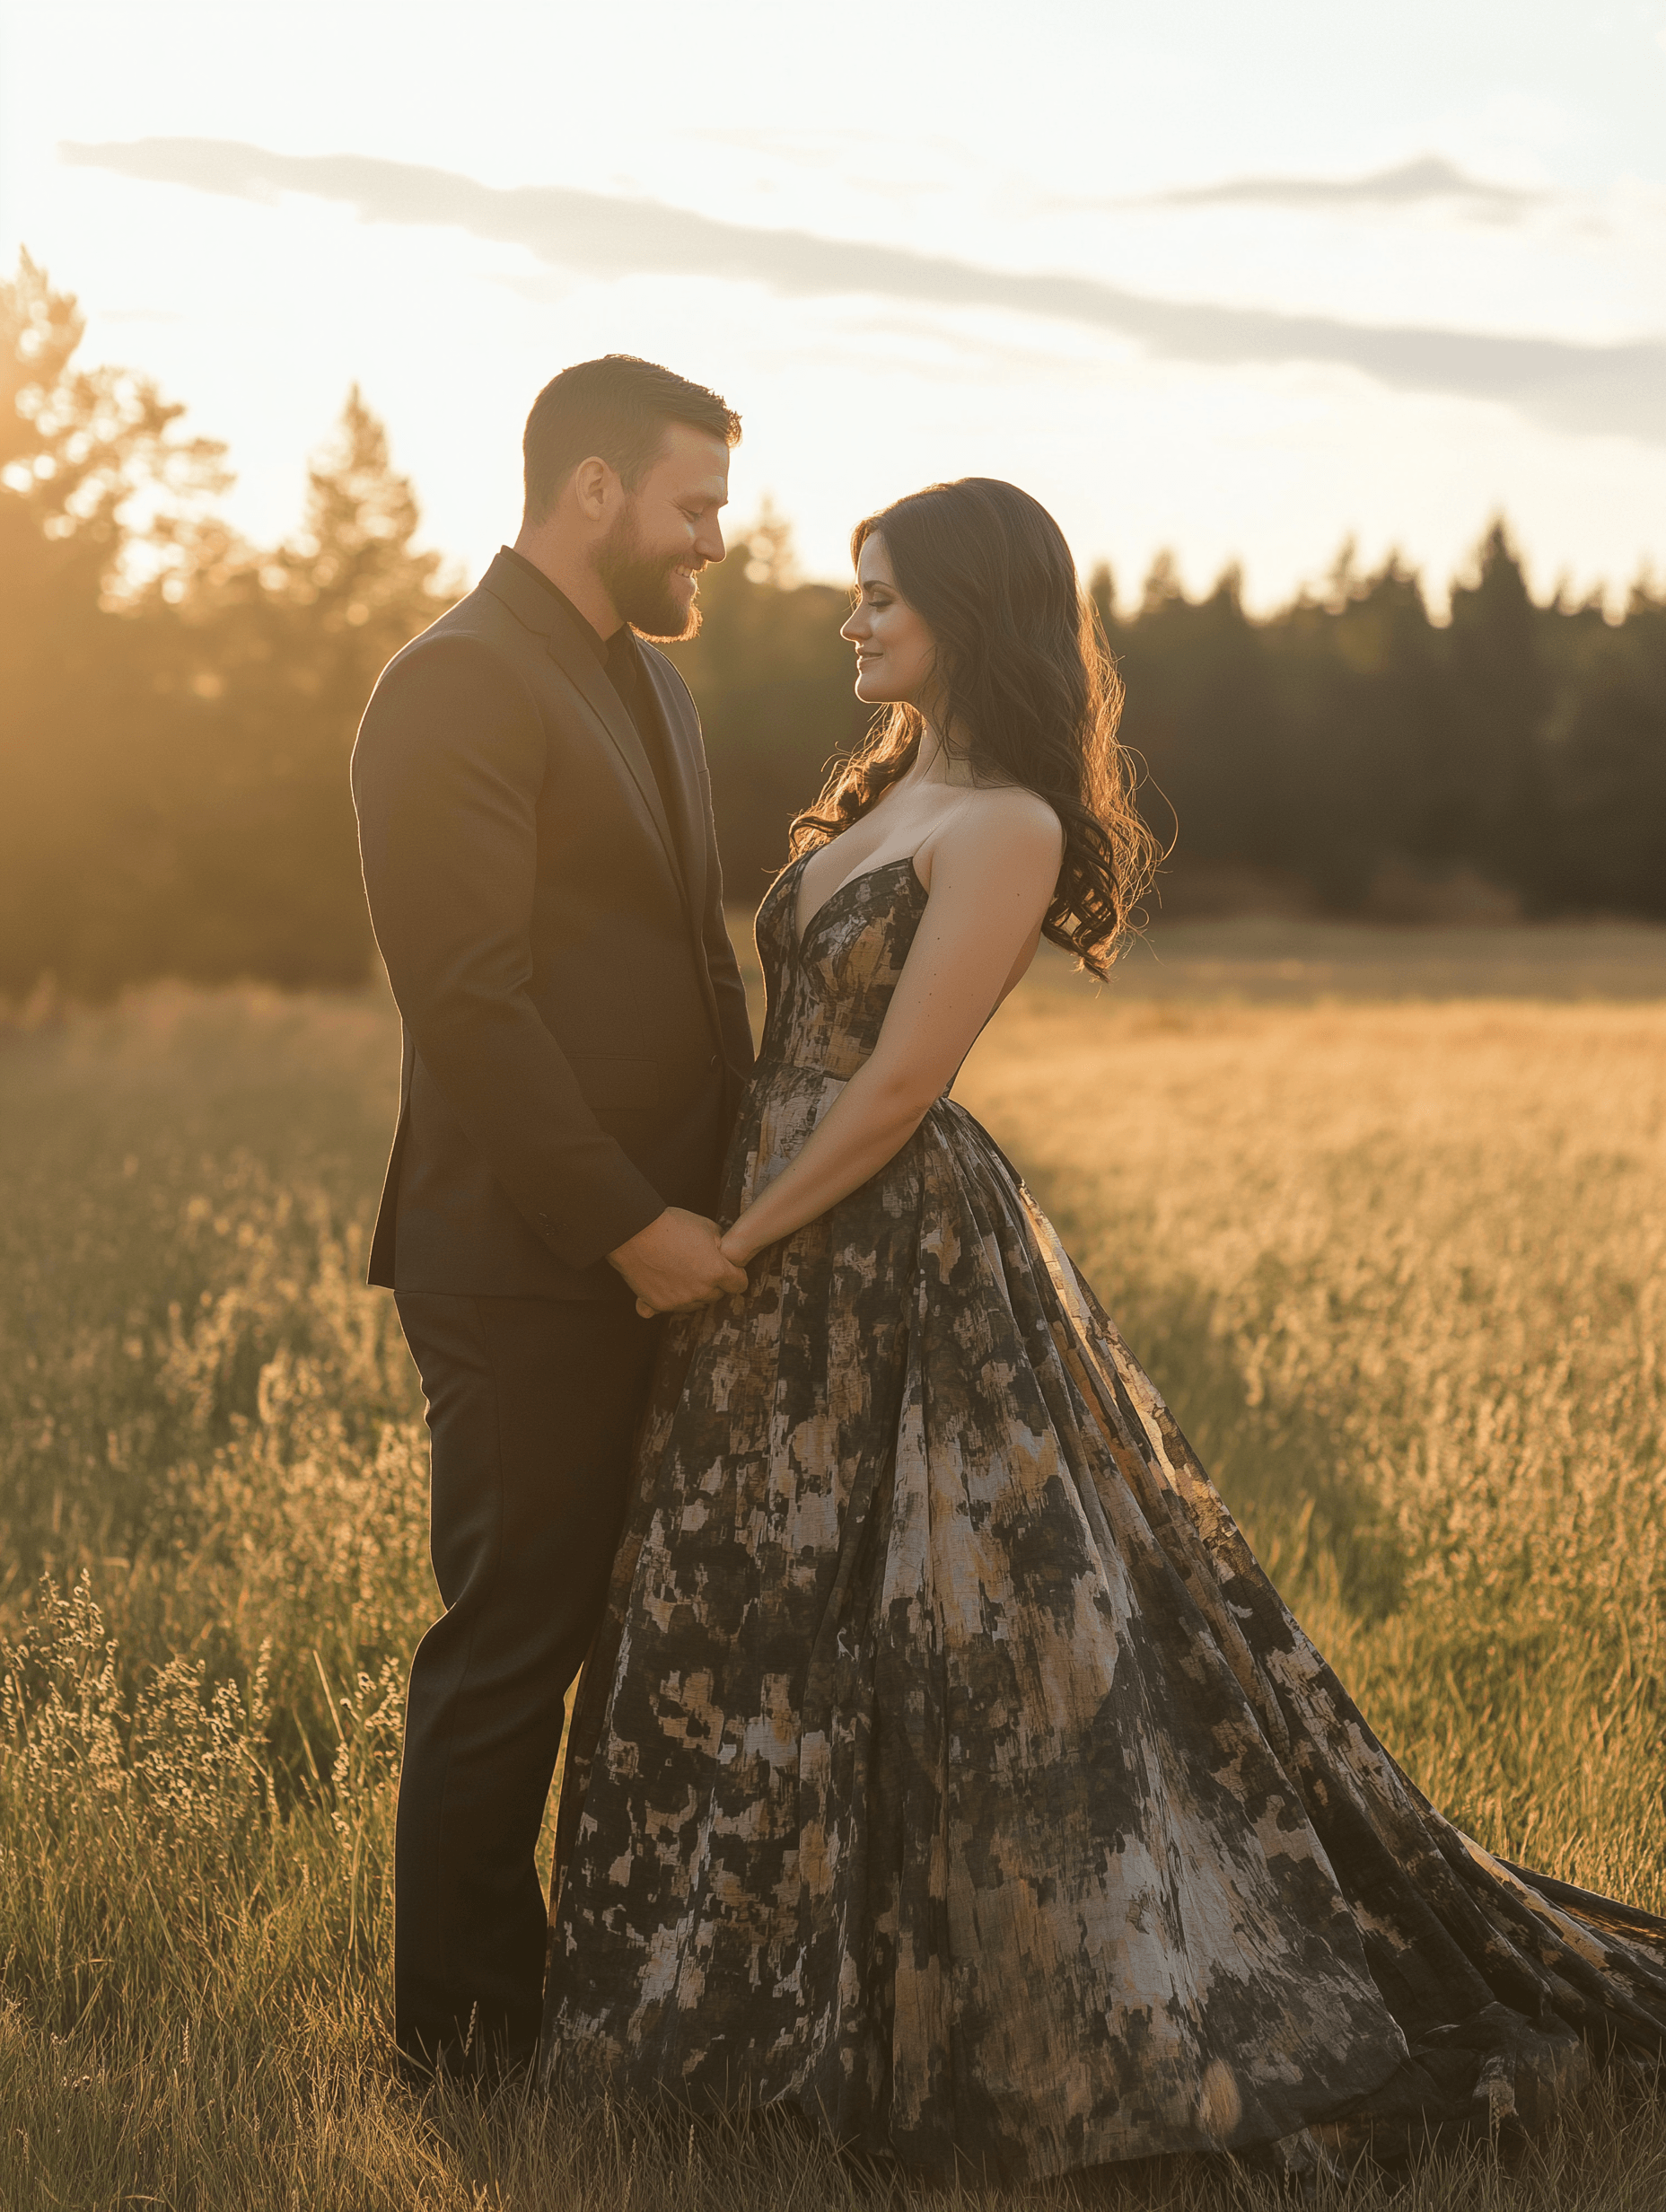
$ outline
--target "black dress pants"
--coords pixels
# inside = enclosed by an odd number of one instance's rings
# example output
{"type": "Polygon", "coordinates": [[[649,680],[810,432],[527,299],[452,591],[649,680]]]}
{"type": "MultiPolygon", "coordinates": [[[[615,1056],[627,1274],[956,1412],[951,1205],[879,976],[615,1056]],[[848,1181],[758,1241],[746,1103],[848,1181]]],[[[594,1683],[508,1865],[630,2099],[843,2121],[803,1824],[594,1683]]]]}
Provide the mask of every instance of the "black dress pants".
{"type": "Polygon", "coordinates": [[[408,2070],[493,2076],[533,2056],[540,2023],[548,1918],[534,1855],[560,1742],[564,1699],[600,1621],[626,1501],[632,1451],[661,1331],[627,1304],[399,1292],[397,1310],[425,1390],[432,1443],[432,1560],[446,1611],[421,1640],[411,1668],[399,1798],[395,1868],[396,2041],[408,2070]]]}

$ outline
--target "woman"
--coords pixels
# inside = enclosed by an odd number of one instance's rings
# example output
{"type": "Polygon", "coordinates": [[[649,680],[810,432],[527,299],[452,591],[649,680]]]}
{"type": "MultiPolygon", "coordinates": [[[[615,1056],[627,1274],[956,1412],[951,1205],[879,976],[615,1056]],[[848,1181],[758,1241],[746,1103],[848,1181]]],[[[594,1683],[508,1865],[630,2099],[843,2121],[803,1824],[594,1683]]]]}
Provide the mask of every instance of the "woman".
{"type": "Polygon", "coordinates": [[[835,775],[757,917],[770,1005],[759,1064],[727,1163],[724,1251],[749,1272],[749,1291],[673,1323],[641,1447],[640,1491],[581,1698],[560,1813],[545,2059],[583,2050],[621,2091],[664,2088],[703,2110],[788,2102],[846,2143],[938,2173],[969,2163],[1013,2180],[1156,2154],[1266,2148],[1277,2164],[1311,2164],[1327,2143],[1392,2149],[1444,2123],[1529,2118],[1583,2072],[1588,2045],[1653,2053],[1666,2035],[1666,1923],[1496,1862],[1451,1827],[1400,1773],[1280,1601],[1165,1409],[1002,1154],[947,1093],[971,1041],[1048,935],[1102,974],[1150,869],[1115,736],[1117,691],[1057,525],[1014,487],[976,478],[905,498],[855,531],[857,694],[890,710],[865,750],[835,775]]]}

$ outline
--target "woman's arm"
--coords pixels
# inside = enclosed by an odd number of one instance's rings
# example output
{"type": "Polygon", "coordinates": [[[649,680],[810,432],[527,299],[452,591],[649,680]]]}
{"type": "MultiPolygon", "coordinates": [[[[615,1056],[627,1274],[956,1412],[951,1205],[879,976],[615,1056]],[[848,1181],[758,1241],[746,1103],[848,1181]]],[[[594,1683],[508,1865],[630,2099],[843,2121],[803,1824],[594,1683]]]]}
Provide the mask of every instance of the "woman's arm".
{"type": "Polygon", "coordinates": [[[737,1264],[823,1213],[875,1173],[903,1147],[949,1083],[1012,979],[1027,964],[1055,890],[1063,848],[1063,831],[1050,807],[1029,791],[986,793],[943,827],[931,846],[929,897],[873,1052],[848,1083],[796,1156],[743,1213],[722,1240],[722,1251],[737,1264]]]}

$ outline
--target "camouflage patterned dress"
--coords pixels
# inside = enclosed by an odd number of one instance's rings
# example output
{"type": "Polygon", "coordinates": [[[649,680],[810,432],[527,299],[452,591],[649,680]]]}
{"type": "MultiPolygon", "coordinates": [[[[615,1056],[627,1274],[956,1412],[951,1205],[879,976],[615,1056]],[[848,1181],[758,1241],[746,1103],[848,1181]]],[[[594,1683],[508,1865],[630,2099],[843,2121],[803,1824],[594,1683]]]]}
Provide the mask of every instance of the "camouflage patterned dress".
{"type": "MultiPolygon", "coordinates": [[[[1587,2048],[1654,2052],[1666,2034],[1666,1923],[1499,1863],[1448,1823],[1401,1773],[1280,1600],[1162,1404],[1013,1169],[977,1122],[945,1095],[892,1162],[828,1214],[754,1258],[749,1292],[672,1327],[659,1372],[608,1617],[583,1680],[561,1804],[544,2054],[552,2070],[578,2053],[623,2093],[665,2089],[698,2111],[794,2105],[841,2141],[934,2173],[969,2166],[1013,2180],[1158,2154],[1268,2146],[1299,2165],[1323,2142],[1395,2147],[1427,2126],[1533,2117],[1585,2071],[1587,2048]]],[[[726,1218],[781,1169],[872,1048],[925,900],[903,860],[846,882],[794,941],[797,865],[777,880],[758,918],[770,1004],[761,1058],[728,1162],[726,1218]]]]}

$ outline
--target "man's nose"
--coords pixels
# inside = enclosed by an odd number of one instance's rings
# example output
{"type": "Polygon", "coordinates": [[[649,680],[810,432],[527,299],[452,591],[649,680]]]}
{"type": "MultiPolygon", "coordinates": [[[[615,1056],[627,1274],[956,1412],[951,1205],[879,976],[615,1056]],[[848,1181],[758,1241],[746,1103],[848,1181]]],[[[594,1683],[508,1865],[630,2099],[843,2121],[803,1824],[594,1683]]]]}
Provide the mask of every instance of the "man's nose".
{"type": "Polygon", "coordinates": [[[726,549],[720,523],[714,521],[701,526],[696,540],[696,549],[703,559],[711,564],[719,564],[726,557],[726,549]]]}

